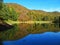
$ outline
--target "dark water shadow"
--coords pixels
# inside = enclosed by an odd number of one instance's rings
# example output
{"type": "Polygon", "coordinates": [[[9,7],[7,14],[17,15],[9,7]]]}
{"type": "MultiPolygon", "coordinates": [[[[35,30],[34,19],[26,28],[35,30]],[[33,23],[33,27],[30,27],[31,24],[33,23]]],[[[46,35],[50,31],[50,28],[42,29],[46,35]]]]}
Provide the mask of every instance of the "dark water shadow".
{"type": "Polygon", "coordinates": [[[1,38],[0,41],[0,45],[3,45],[3,42],[1,38]]]}
{"type": "MultiPolygon", "coordinates": [[[[4,24],[0,24],[0,32],[6,31],[12,28],[13,28],[13,26],[6,23],[2,23],[4,24]]],[[[1,38],[0,41],[0,45],[3,45],[3,42],[1,38]]]]}
{"type": "Polygon", "coordinates": [[[0,24],[0,32],[3,31],[5,31],[9,29],[13,28],[13,26],[6,23],[4,24],[0,24]]]}

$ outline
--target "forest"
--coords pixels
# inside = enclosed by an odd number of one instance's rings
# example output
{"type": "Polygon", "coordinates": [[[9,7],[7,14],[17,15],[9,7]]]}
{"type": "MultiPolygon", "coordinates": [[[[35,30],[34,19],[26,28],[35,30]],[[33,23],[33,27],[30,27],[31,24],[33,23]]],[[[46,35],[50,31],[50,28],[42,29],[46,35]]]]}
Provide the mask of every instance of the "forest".
{"type": "Polygon", "coordinates": [[[51,32],[57,32],[60,31],[59,29],[60,29],[60,21],[59,21],[60,20],[60,12],[57,11],[54,11],[54,12],[46,12],[46,11],[42,11],[42,10],[31,10],[26,8],[26,7],[20,5],[15,3],[2,3],[2,6],[0,6],[0,39],[2,39],[2,40],[16,40],[16,39],[19,39],[29,34],[43,33],[43,32],[48,32],[48,31],[51,31],[51,32]],[[47,24],[47,21],[51,21],[52,22],[47,24]],[[43,22],[42,24],[37,23],[37,22],[43,22]],[[25,23],[25,22],[30,21],[31,22],[25,23]],[[36,22],[32,24],[32,22],[31,21],[36,22]],[[1,28],[5,28],[3,31],[1,28]],[[4,27],[1,27],[2,24],[4,27]],[[45,24],[44,22],[46,22],[45,24]],[[10,29],[9,27],[11,27],[10,29]],[[7,27],[8,29],[6,29],[7,27]],[[34,21],[37,21],[37,22],[34,21]],[[24,22],[24,23],[23,23],[24,22]]]}

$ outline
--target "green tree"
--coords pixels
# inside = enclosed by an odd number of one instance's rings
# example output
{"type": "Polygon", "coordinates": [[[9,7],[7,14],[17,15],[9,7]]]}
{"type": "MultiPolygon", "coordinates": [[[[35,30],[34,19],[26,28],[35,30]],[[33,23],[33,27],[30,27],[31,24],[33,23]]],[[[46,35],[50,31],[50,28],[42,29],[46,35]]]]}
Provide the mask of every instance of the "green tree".
{"type": "Polygon", "coordinates": [[[18,15],[16,11],[13,9],[15,8],[9,7],[5,4],[3,4],[3,7],[1,11],[0,9],[0,18],[4,18],[2,19],[7,20],[9,19],[15,21],[18,19],[18,15]]]}

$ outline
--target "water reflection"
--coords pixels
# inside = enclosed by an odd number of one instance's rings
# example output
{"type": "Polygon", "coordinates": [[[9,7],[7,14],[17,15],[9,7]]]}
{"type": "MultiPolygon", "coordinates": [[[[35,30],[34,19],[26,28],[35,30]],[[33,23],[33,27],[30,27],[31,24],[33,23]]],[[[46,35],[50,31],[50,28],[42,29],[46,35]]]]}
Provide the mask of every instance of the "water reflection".
{"type": "Polygon", "coordinates": [[[50,32],[46,32],[42,34],[31,34],[21,39],[13,41],[6,41],[2,42],[5,44],[3,45],[60,45],[60,32],[56,33],[50,32]]]}
{"type": "Polygon", "coordinates": [[[50,24],[32,24],[31,26],[30,33],[36,33],[49,32],[59,32],[60,31],[60,27],[59,23],[56,24],[54,23],[50,24]]]}

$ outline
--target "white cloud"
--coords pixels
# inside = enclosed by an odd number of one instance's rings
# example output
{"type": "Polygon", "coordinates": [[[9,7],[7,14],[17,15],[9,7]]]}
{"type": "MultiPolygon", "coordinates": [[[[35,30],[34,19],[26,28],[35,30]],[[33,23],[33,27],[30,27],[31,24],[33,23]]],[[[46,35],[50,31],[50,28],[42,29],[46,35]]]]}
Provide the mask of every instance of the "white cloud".
{"type": "Polygon", "coordinates": [[[56,11],[59,11],[60,13],[60,8],[52,8],[48,9],[41,9],[48,12],[56,11]]]}

